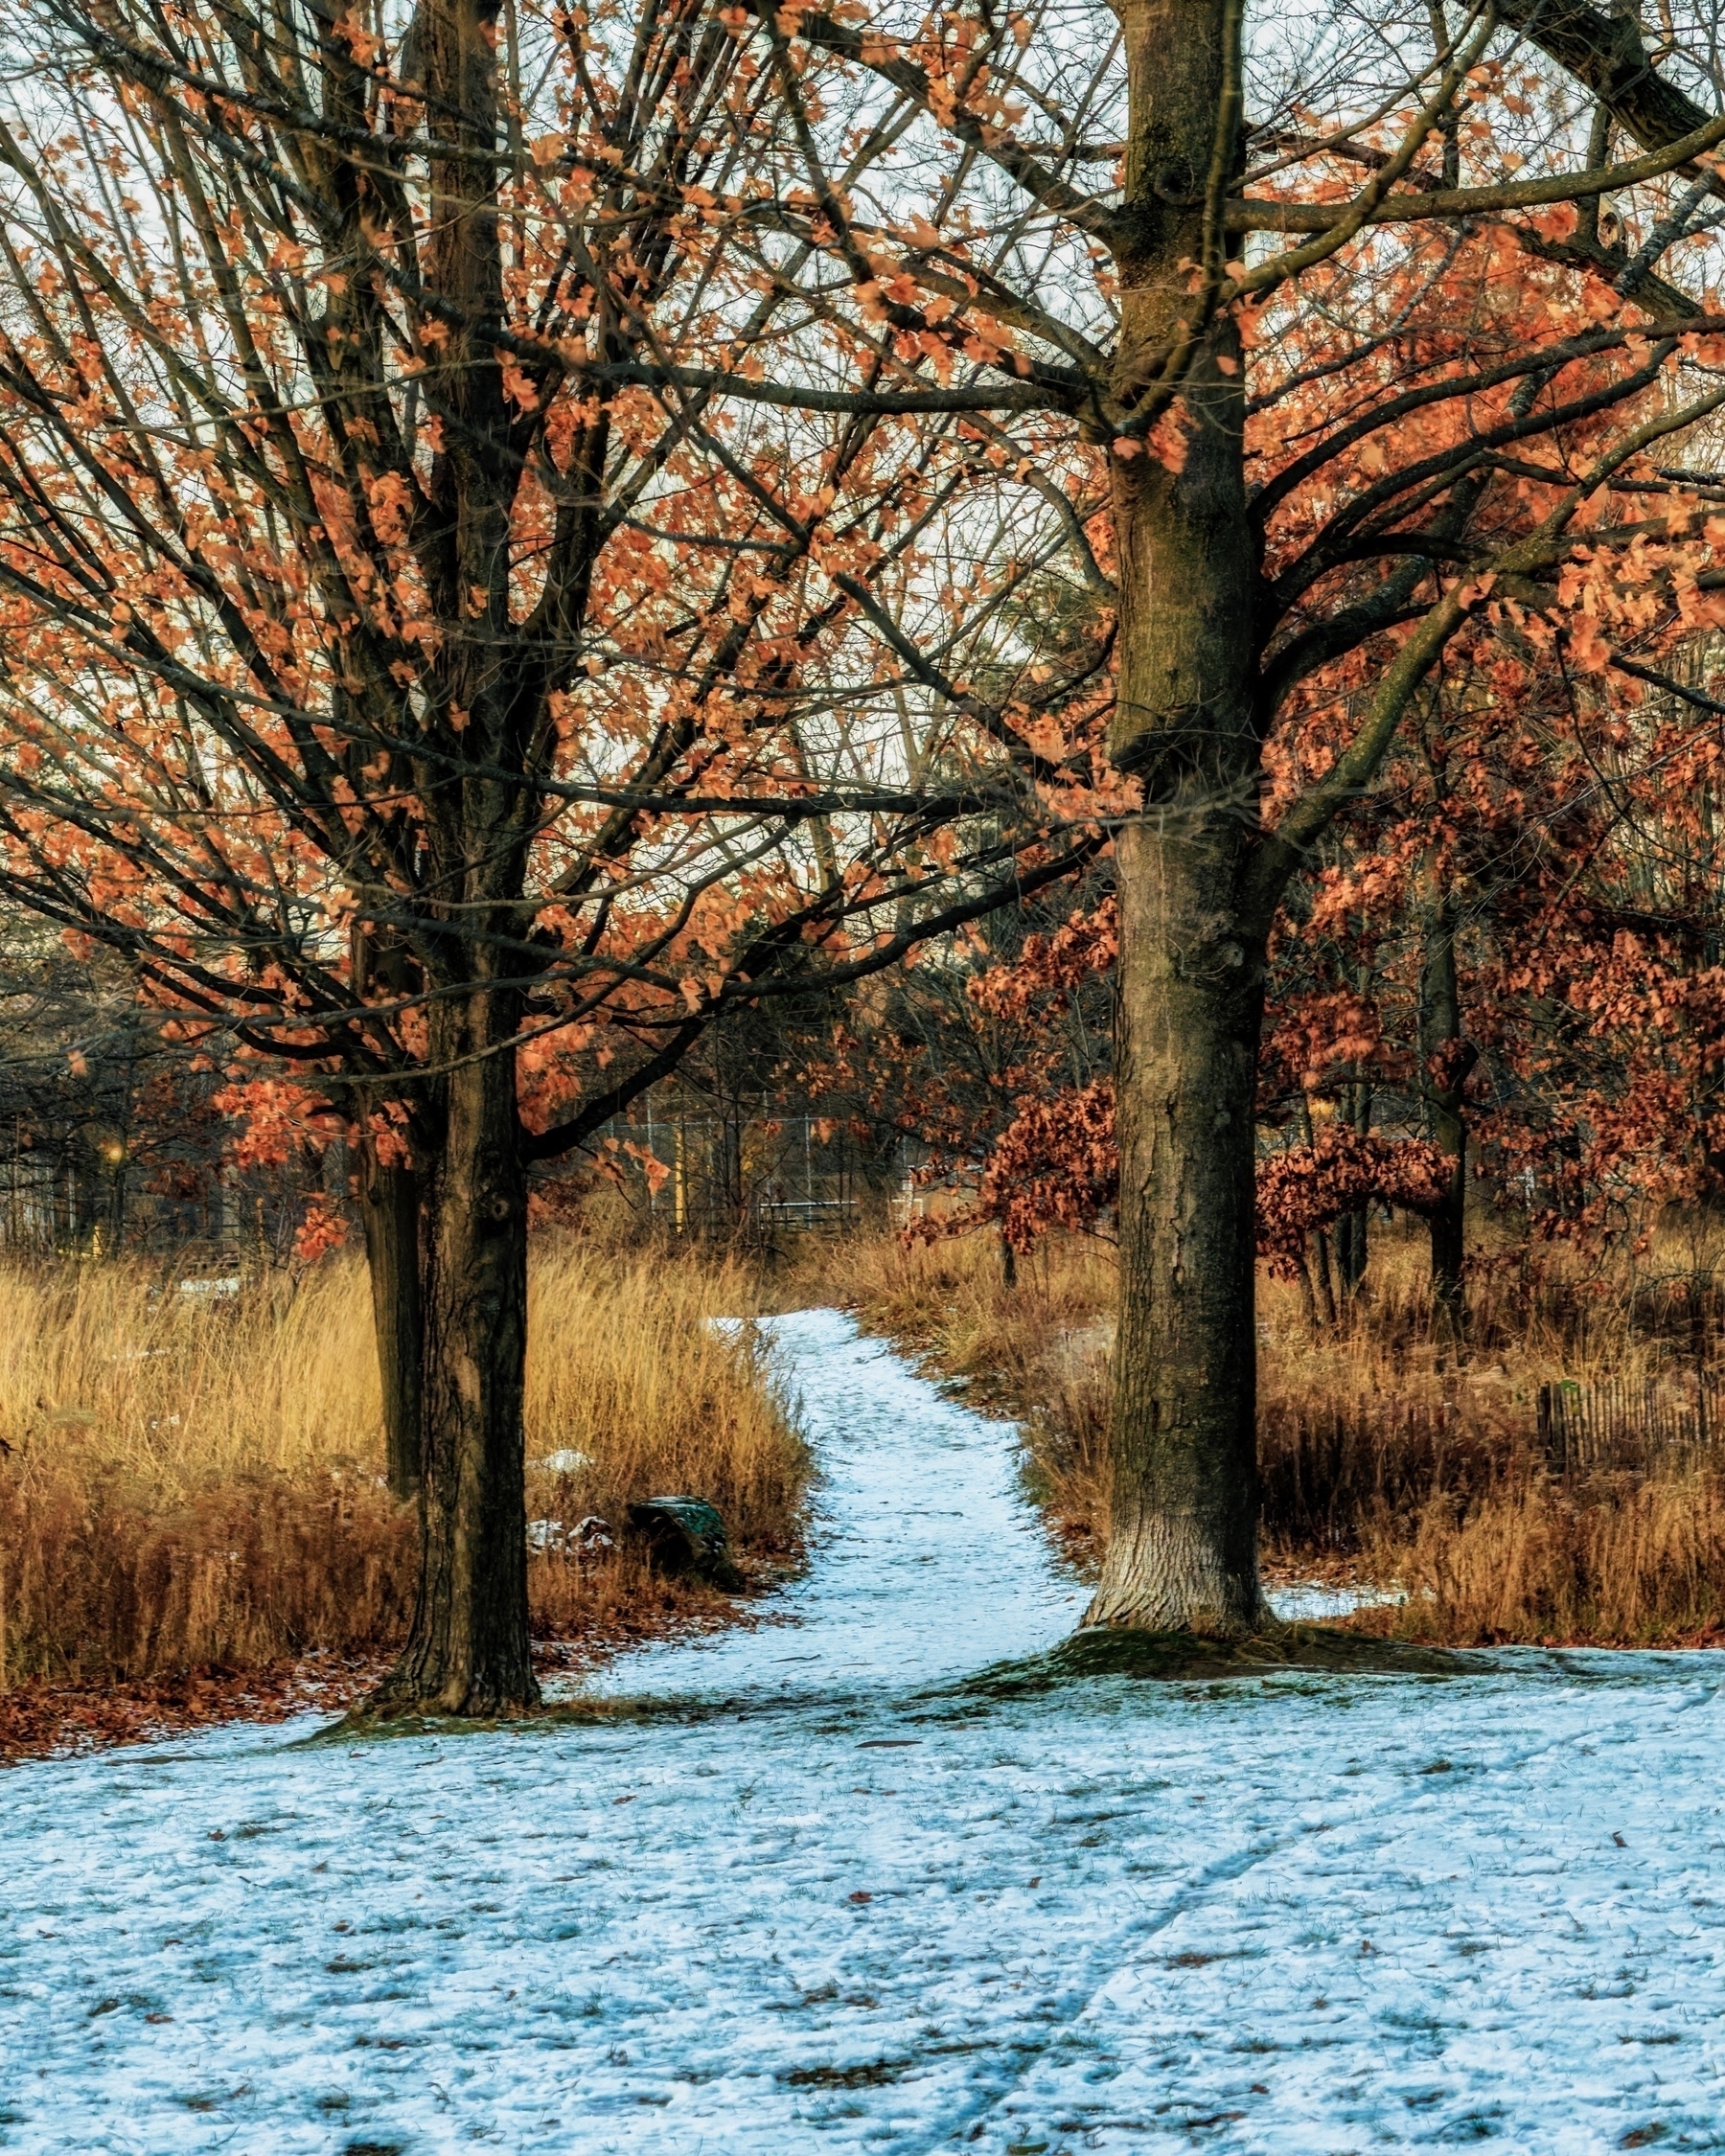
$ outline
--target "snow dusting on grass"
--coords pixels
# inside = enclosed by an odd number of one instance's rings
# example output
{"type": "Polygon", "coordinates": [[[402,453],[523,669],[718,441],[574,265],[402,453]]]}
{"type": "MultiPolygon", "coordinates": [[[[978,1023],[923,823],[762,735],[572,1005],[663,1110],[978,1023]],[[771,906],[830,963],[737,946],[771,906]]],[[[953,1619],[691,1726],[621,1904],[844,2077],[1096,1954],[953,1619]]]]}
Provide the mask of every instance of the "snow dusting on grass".
{"type": "Polygon", "coordinates": [[[1083,1601],[1017,1496],[1010,1432],[952,1402],[831,1312],[778,1320],[779,1348],[824,1471],[815,1560],[773,1623],[618,1660],[606,1688],[652,1704],[643,1718],[308,1749],[300,1730],[238,1729],[140,1752],[22,1767],[0,1778],[0,2148],[121,2152],[643,2151],[657,2156],[977,2148],[985,2156],[1198,2148],[1321,2155],[1484,2143],[1539,2153],[1725,2147],[1725,1733],[1714,1657],[1498,1654],[1462,1679],[1281,1677],[1210,1685],[1095,1682],[1001,1700],[954,1680],[1058,1640],[1083,1601]]]}

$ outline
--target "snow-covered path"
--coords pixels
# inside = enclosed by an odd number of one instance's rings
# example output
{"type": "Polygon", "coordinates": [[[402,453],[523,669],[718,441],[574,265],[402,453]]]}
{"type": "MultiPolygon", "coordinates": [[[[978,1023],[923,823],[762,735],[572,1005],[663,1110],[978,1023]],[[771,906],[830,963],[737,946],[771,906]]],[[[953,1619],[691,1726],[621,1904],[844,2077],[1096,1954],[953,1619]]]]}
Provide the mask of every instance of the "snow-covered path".
{"type": "Polygon", "coordinates": [[[809,2148],[1012,2153],[1207,2147],[1276,2156],[1493,2142],[1515,2152],[1725,2147],[1725,1663],[1705,1656],[1503,1656],[1462,1680],[1297,1678],[1170,1686],[1106,1681],[1004,1700],[954,1688],[953,1676],[1057,1640],[1076,1604],[1014,1497],[1009,1432],[970,1415],[829,1313],[781,1320],[781,1344],[828,1475],[817,1558],[776,1623],[612,1665],[610,1687],[661,1701],[647,1720],[300,1750],[291,1732],[247,1730],[0,1777],[0,2148],[93,2151],[641,2151],[653,2156],[798,2156],[809,2148]]]}

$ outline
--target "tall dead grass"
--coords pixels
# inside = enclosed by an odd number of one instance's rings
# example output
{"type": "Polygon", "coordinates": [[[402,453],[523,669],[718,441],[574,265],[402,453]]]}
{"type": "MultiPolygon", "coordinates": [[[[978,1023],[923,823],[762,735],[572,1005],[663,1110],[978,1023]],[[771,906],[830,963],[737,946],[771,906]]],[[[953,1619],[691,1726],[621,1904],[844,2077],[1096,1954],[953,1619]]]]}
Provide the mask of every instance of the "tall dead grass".
{"type": "MultiPolygon", "coordinates": [[[[1266,1559],[1278,1570],[1346,1571],[1366,1582],[1407,1590],[1398,1614],[1361,1619],[1449,1642],[1565,1640],[1631,1644],[1702,1638],[1725,1624],[1725,1487],[1688,1463],[1650,1477],[1601,1476],[1568,1485],[1551,1476],[1534,1443],[1539,1388],[1561,1379],[1643,1383],[1694,1341],[1659,1319],[1673,1306],[1667,1283],[1709,1271],[1693,1222],[1672,1226],[1627,1269],[1603,1274],[1560,1251],[1535,1253],[1488,1225],[1473,1287],[1473,1350],[1462,1358],[1432,1330],[1424,1232],[1375,1229],[1368,1294],[1336,1332],[1313,1334],[1296,1287],[1266,1278],[1259,1283],[1259,1393],[1266,1559]]],[[[1116,1285],[1111,1250],[1093,1240],[1048,1238],[1009,1285],[991,1235],[909,1248],[885,1233],[831,1260],[829,1286],[872,1326],[909,1344],[975,1399],[1023,1419],[1029,1482],[1082,1566],[1099,1562],[1108,1535],[1107,1418],[1116,1285]]]]}
{"type": "MultiPolygon", "coordinates": [[[[757,1307],[753,1279],[740,1264],[686,1250],[604,1253],[574,1242],[543,1248],[530,1273],[530,1355],[526,1405],[529,1514],[569,1529],[590,1514],[620,1529],[630,1504],[657,1494],[697,1494],[716,1503],[742,1556],[782,1564],[796,1548],[800,1506],[811,1465],[751,1323],[730,1323],[757,1307]],[[584,1456],[569,1470],[546,1464],[563,1453],[584,1456]]],[[[536,1624],[560,1636],[613,1621],[629,1624],[646,1605],[671,1607],[679,1598],[625,1549],[605,1566],[578,1562],[568,1542],[552,1533],[529,1569],[536,1624]]]]}
{"type": "Polygon", "coordinates": [[[1453,1644],[1526,1642],[1642,1646],[1714,1643],[1725,1633],[1725,1488],[1714,1473],[1689,1475],[1572,1489],[1542,1476],[1498,1488],[1466,1506],[1441,1492],[1429,1502],[1411,1538],[1392,1532],[1376,1547],[1368,1534],[1367,1562],[1376,1577],[1396,1581],[1407,1593],[1400,1604],[1363,1613],[1359,1621],[1375,1630],[1453,1644]]]}
{"type": "MultiPolygon", "coordinates": [[[[294,1281],[267,1274],[231,1295],[182,1292],[174,1278],[118,1264],[0,1273],[0,1541],[6,1613],[5,1679],[32,1675],[77,1682],[144,1679],[193,1666],[257,1667],[316,1649],[345,1655],[384,1653],[400,1639],[413,1596],[416,1537],[411,1509],[397,1508],[383,1487],[380,1401],[365,1279],[356,1262],[336,1260],[294,1281]]],[[[573,1473],[529,1467],[530,1510],[571,1523],[591,1512],[619,1523],[630,1501],[676,1488],[712,1497],[746,1554],[790,1550],[808,1463],[748,1334],[721,1333],[705,1320],[747,1308],[747,1282],[725,1266],[662,1263],[551,1244],[535,1252],[527,1413],[529,1461],[579,1454],[573,1473]]],[[[623,1551],[594,1563],[547,1531],[529,1568],[535,1626],[564,1636],[610,1625],[633,1629],[668,1593],[623,1551]]]]}

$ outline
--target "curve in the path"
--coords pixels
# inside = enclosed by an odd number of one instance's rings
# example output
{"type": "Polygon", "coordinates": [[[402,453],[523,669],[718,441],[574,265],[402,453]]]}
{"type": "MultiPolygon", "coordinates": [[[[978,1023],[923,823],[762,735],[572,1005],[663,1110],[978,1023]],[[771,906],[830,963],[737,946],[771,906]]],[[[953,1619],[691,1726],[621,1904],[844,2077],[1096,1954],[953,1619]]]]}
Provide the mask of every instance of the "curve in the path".
{"type": "Polygon", "coordinates": [[[0,2149],[331,2156],[361,2151],[794,2156],[817,2149],[1027,2156],[1209,2147],[1264,2156],[1486,2143],[1536,2156],[1592,2156],[1623,2146],[1718,2147],[1725,2112],[1725,1736],[1711,1657],[1531,1657],[1448,1684],[1391,1678],[1137,1686],[1120,1681],[1006,1700],[967,1696],[945,1679],[1046,1645],[1070,1625],[1078,1599],[1016,1495],[1011,1433],[970,1414],[830,1313],[779,1321],[779,1351],[825,1468],[813,1564],[770,1624],[619,1663],[606,1682],[665,1702],[656,1719],[319,1750],[252,1730],[0,1777],[0,2149]]]}
{"type": "Polygon", "coordinates": [[[1023,1499],[1011,1433],[946,1396],[841,1313],[821,1308],[767,1320],[784,1384],[819,1466],[814,1521],[815,1558],[806,1574],[776,1600],[773,1622],[676,1648],[653,1647],[617,1658],[603,1678],[604,1689],[637,1694],[737,1694],[750,1699],[914,1687],[1043,1649],[1073,1628],[1086,1594],[1053,1559],[1050,1544],[1023,1499]]]}

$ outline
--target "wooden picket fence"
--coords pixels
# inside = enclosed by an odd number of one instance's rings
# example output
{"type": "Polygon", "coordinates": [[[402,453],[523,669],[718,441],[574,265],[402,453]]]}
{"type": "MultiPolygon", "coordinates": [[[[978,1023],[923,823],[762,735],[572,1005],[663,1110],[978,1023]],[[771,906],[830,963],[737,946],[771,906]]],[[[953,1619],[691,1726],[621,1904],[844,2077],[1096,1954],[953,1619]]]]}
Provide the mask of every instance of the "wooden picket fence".
{"type": "Polygon", "coordinates": [[[1567,1477],[1609,1471],[1644,1472],[1652,1468],[1713,1464],[1725,1458],[1725,1369],[1689,1370],[1679,1379],[1610,1380],[1589,1386],[1568,1380],[1540,1387],[1537,1401],[1538,1441],[1552,1469],[1567,1477]]]}
{"type": "Polygon", "coordinates": [[[1464,1504],[1491,1488],[1542,1470],[1574,1483],[1600,1475],[1644,1476],[1714,1466],[1725,1474],[1725,1367],[1697,1373],[1691,1368],[1643,1380],[1560,1381],[1540,1387],[1534,1399],[1483,1398],[1459,1391],[1438,1401],[1383,1397],[1352,1411],[1312,1411],[1309,1408],[1271,1404],[1260,1417],[1259,1463],[1264,1520],[1271,1536],[1310,1546],[1347,1547],[1365,1517],[1383,1512],[1409,1521],[1438,1491],[1464,1504]]]}

